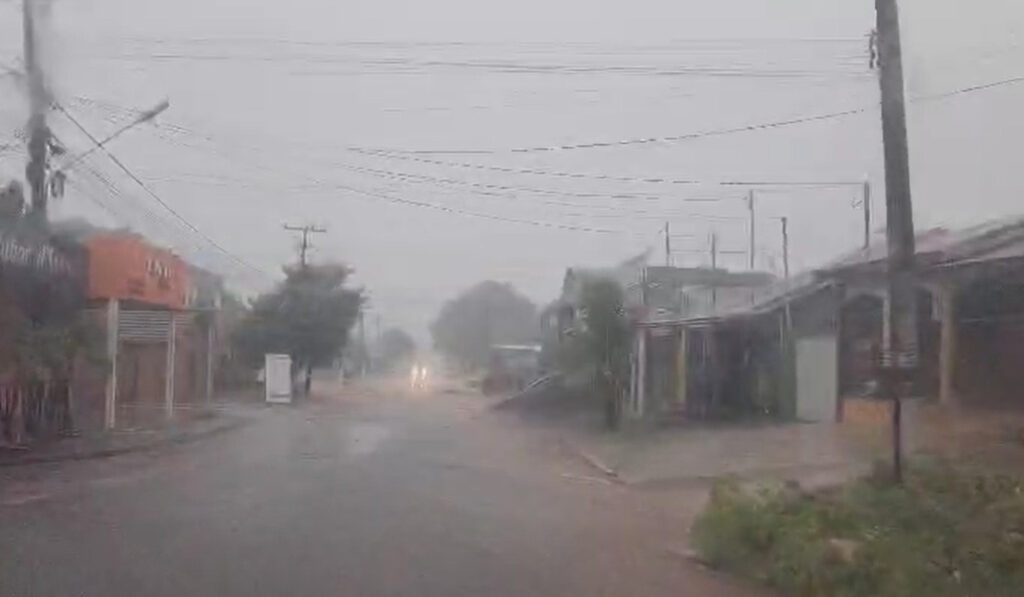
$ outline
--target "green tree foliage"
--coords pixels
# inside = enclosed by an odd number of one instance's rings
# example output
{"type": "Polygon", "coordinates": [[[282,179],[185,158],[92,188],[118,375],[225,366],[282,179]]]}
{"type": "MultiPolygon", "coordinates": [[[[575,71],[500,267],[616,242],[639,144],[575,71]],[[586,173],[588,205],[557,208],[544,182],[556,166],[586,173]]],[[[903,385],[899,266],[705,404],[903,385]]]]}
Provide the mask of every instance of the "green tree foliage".
{"type": "Polygon", "coordinates": [[[620,418],[621,404],[628,383],[630,351],[629,328],[624,307],[624,294],[617,282],[607,279],[595,279],[585,283],[582,290],[581,309],[582,329],[572,336],[566,351],[571,358],[580,359],[594,371],[595,388],[605,407],[606,421],[610,428],[617,426],[620,418]]]}
{"type": "Polygon", "coordinates": [[[414,356],[416,349],[416,344],[413,338],[405,331],[397,328],[390,328],[383,333],[381,339],[381,356],[383,368],[390,370],[408,362],[414,356]]]}
{"type": "Polygon", "coordinates": [[[253,365],[261,364],[264,353],[290,354],[295,368],[306,372],[306,392],[309,388],[309,376],[313,367],[329,364],[340,355],[347,342],[349,333],[359,313],[363,300],[363,291],[345,286],[351,270],[341,263],[285,268],[286,279],[273,290],[253,300],[248,313],[239,324],[234,336],[235,348],[253,365]]]}
{"type": "Polygon", "coordinates": [[[496,344],[516,344],[534,342],[539,334],[536,307],[530,300],[517,292],[511,285],[492,281],[484,281],[474,286],[443,306],[431,329],[435,347],[444,355],[465,368],[479,368],[487,365],[490,353],[490,347],[496,344]]]}

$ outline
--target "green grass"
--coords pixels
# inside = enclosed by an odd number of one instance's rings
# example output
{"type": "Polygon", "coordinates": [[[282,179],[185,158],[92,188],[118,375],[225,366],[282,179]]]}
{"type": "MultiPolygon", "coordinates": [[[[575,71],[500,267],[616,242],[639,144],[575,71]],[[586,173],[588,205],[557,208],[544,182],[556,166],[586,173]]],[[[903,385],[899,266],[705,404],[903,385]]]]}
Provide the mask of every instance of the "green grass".
{"type": "Polygon", "coordinates": [[[709,564],[778,588],[786,594],[802,597],[897,597],[923,595],[938,597],[967,596],[1003,597],[1024,595],[1024,478],[966,472],[943,466],[916,467],[903,487],[867,479],[827,493],[807,494],[792,486],[747,490],[727,480],[714,486],[710,503],[695,524],[691,534],[696,549],[709,564]]]}

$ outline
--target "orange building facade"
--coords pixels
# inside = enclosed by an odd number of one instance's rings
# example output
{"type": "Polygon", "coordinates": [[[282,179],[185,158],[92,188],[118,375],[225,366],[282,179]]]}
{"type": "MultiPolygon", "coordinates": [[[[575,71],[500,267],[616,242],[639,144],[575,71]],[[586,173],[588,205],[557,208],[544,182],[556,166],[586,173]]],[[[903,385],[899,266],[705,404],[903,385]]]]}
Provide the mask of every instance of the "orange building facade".
{"type": "Polygon", "coordinates": [[[183,260],[169,251],[152,246],[137,236],[117,233],[94,236],[86,241],[89,258],[87,297],[91,300],[102,299],[114,299],[139,302],[149,306],[178,310],[186,309],[191,295],[191,284],[187,265],[183,260]]]}

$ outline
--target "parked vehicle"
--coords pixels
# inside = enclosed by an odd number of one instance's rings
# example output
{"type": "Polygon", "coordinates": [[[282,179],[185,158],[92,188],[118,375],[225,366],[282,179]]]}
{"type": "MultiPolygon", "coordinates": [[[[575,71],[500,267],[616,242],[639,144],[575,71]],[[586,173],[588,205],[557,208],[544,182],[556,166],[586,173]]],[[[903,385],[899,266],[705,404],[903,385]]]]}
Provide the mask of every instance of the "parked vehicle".
{"type": "Polygon", "coordinates": [[[487,395],[521,390],[538,377],[540,368],[539,363],[541,349],[540,345],[497,345],[492,347],[490,363],[482,383],[482,391],[487,395]]]}

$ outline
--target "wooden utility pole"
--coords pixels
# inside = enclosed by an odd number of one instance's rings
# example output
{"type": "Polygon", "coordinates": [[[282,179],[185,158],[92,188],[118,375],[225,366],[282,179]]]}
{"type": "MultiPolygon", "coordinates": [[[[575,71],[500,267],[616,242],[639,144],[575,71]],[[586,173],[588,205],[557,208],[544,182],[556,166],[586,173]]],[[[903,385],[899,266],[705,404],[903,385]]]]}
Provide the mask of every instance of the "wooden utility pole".
{"type": "Polygon", "coordinates": [[[670,230],[670,222],[665,222],[664,228],[665,244],[665,263],[666,267],[670,267],[672,264],[671,241],[670,230]]]}
{"type": "Polygon", "coordinates": [[[38,224],[44,224],[47,219],[48,193],[46,175],[50,139],[50,135],[46,120],[48,101],[48,95],[39,59],[35,23],[35,3],[31,0],[23,0],[23,50],[30,105],[30,114],[28,124],[28,162],[26,166],[26,179],[30,188],[31,198],[29,213],[32,220],[38,224]]]}
{"type": "Polygon", "coordinates": [[[781,224],[782,242],[783,258],[784,276],[787,281],[790,277],[789,258],[789,248],[788,225],[788,217],[784,216],[780,218],[781,224]]]}
{"type": "Polygon", "coordinates": [[[309,241],[309,235],[312,233],[327,233],[326,229],[311,225],[299,226],[294,226],[285,224],[283,229],[301,233],[302,238],[299,250],[300,252],[300,266],[304,268],[308,265],[307,256],[307,252],[312,246],[309,241]]]}
{"type": "Polygon", "coordinates": [[[912,208],[908,142],[898,6],[896,0],[876,0],[878,58],[885,168],[888,264],[888,350],[883,351],[882,367],[883,387],[892,400],[893,470],[896,481],[902,483],[902,406],[900,394],[905,383],[911,380],[917,364],[916,296],[914,282],[915,245],[912,208]]]}
{"type": "Polygon", "coordinates": [[[755,196],[754,191],[752,188],[748,193],[747,201],[750,220],[749,223],[749,269],[753,271],[755,268],[755,196]]]}

